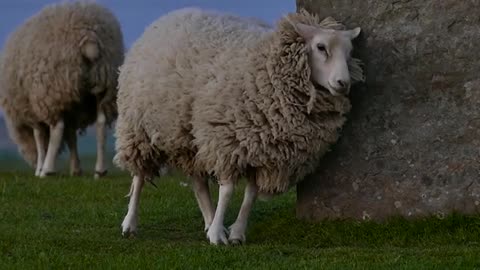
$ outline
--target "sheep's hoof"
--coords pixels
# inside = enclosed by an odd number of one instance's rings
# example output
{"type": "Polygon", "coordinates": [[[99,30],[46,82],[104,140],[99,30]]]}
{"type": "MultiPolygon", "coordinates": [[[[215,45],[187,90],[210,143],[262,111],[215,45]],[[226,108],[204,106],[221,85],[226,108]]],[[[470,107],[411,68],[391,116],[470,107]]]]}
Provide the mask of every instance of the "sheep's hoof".
{"type": "Polygon", "coordinates": [[[234,246],[238,246],[243,244],[242,240],[238,239],[229,239],[229,243],[233,245],[234,246]]]}
{"type": "Polygon", "coordinates": [[[245,243],[246,241],[245,233],[245,229],[240,226],[233,224],[233,225],[229,227],[230,231],[229,240],[230,243],[234,245],[240,245],[245,243]]]}
{"type": "Polygon", "coordinates": [[[83,171],[81,170],[76,170],[78,171],[73,171],[69,174],[71,174],[71,176],[78,177],[83,175],[83,171]]]}
{"type": "Polygon", "coordinates": [[[42,172],[44,171],[41,172],[39,177],[41,178],[45,178],[50,176],[54,176],[58,174],[54,171],[48,172],[42,172]]]}
{"type": "Polygon", "coordinates": [[[137,232],[137,221],[135,216],[131,216],[127,215],[121,225],[122,229],[122,236],[125,238],[133,238],[136,236],[137,232]]]}
{"type": "Polygon", "coordinates": [[[136,237],[137,233],[134,231],[122,231],[122,237],[128,239],[132,239],[136,237]]]}
{"type": "Polygon", "coordinates": [[[210,243],[214,245],[222,244],[228,245],[228,241],[226,235],[226,230],[222,225],[222,228],[215,227],[211,226],[208,231],[207,234],[207,238],[209,239],[210,243]]]}
{"type": "Polygon", "coordinates": [[[102,172],[98,171],[95,171],[94,178],[94,179],[98,179],[103,177],[107,175],[108,171],[109,170],[106,170],[102,172]]]}

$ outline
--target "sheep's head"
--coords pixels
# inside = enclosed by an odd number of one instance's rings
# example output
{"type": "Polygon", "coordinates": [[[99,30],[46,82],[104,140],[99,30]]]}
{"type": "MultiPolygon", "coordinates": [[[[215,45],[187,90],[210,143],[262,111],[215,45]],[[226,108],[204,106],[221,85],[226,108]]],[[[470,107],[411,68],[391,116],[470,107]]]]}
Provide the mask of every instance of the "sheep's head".
{"type": "Polygon", "coordinates": [[[352,48],[352,40],[356,38],[360,33],[361,29],[358,27],[351,30],[337,30],[324,28],[300,23],[296,23],[295,29],[305,40],[308,52],[309,65],[311,70],[311,78],[313,82],[324,87],[334,96],[343,95],[347,95],[350,90],[351,81],[348,63],[350,61],[352,48]]]}

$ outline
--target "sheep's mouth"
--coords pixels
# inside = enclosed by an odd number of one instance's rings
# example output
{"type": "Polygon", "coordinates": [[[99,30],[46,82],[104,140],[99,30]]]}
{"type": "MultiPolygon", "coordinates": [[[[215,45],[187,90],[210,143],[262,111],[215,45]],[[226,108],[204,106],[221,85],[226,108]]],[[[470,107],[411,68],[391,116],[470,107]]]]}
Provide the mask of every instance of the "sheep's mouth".
{"type": "Polygon", "coordinates": [[[319,92],[323,92],[323,93],[332,95],[333,96],[338,96],[342,94],[340,93],[339,93],[333,90],[333,89],[331,90],[319,84],[318,83],[313,81],[314,82],[312,82],[315,89],[316,90],[319,92]]]}
{"type": "Polygon", "coordinates": [[[317,90],[319,92],[324,92],[322,93],[328,94],[335,97],[348,95],[349,91],[348,90],[344,90],[340,91],[332,87],[326,87],[321,85],[314,81],[312,81],[312,83],[316,91],[317,90]]]}

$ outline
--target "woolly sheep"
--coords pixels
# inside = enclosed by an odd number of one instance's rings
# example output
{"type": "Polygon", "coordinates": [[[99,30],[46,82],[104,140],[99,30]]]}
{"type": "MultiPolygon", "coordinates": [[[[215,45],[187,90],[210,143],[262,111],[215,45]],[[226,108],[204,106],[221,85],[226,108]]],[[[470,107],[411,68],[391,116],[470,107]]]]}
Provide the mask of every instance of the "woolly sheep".
{"type": "Polygon", "coordinates": [[[0,104],[4,111],[7,125],[11,139],[18,145],[19,151],[27,162],[36,169],[35,176],[45,177],[55,172],[55,161],[65,142],[70,150],[70,170],[73,175],[81,174],[77,148],[77,131],[83,131],[90,125],[96,122],[97,128],[97,159],[95,169],[95,178],[106,174],[105,155],[106,128],[117,118],[116,100],[118,68],[123,61],[124,53],[123,37],[119,23],[113,13],[96,3],[80,1],[49,5],[18,27],[8,38],[3,51],[3,60],[0,64],[0,104]]]}
{"type": "Polygon", "coordinates": [[[212,244],[244,243],[248,215],[258,194],[279,194],[285,192],[315,168],[320,158],[337,139],[351,106],[347,96],[352,83],[365,80],[359,60],[350,57],[352,46],[351,40],[358,36],[360,28],[345,30],[343,25],[330,18],[320,22],[319,18],[304,11],[288,14],[279,21],[275,28],[233,15],[194,8],[187,8],[171,12],[155,21],[134,44],[120,69],[117,103],[119,112],[115,130],[116,144],[115,164],[133,174],[128,211],[122,223],[122,235],[128,236],[136,233],[139,199],[143,185],[158,175],[159,168],[164,164],[181,169],[193,180],[193,189],[204,219],[208,239],[212,244]],[[248,179],[243,202],[237,219],[231,227],[228,240],[224,226],[224,215],[236,182],[242,175],[248,179]],[[215,211],[211,201],[207,179],[212,176],[219,182],[219,200],[215,211]]]}

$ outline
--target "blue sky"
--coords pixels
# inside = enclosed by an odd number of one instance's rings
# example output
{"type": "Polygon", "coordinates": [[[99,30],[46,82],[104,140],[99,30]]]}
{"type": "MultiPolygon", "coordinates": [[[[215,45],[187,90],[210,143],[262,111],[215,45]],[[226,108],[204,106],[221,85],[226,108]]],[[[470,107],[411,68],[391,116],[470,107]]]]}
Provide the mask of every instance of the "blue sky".
{"type": "MultiPolygon", "coordinates": [[[[103,4],[111,9],[116,15],[121,22],[124,35],[125,45],[128,47],[138,38],[147,26],[157,18],[167,12],[181,7],[192,6],[222,10],[244,16],[261,18],[268,22],[273,23],[281,16],[289,12],[295,11],[295,0],[162,0],[97,0],[97,2],[103,4]]],[[[61,1],[43,0],[0,0],[0,48],[2,48],[9,33],[13,31],[15,27],[42,8],[44,5],[61,1]]]]}

